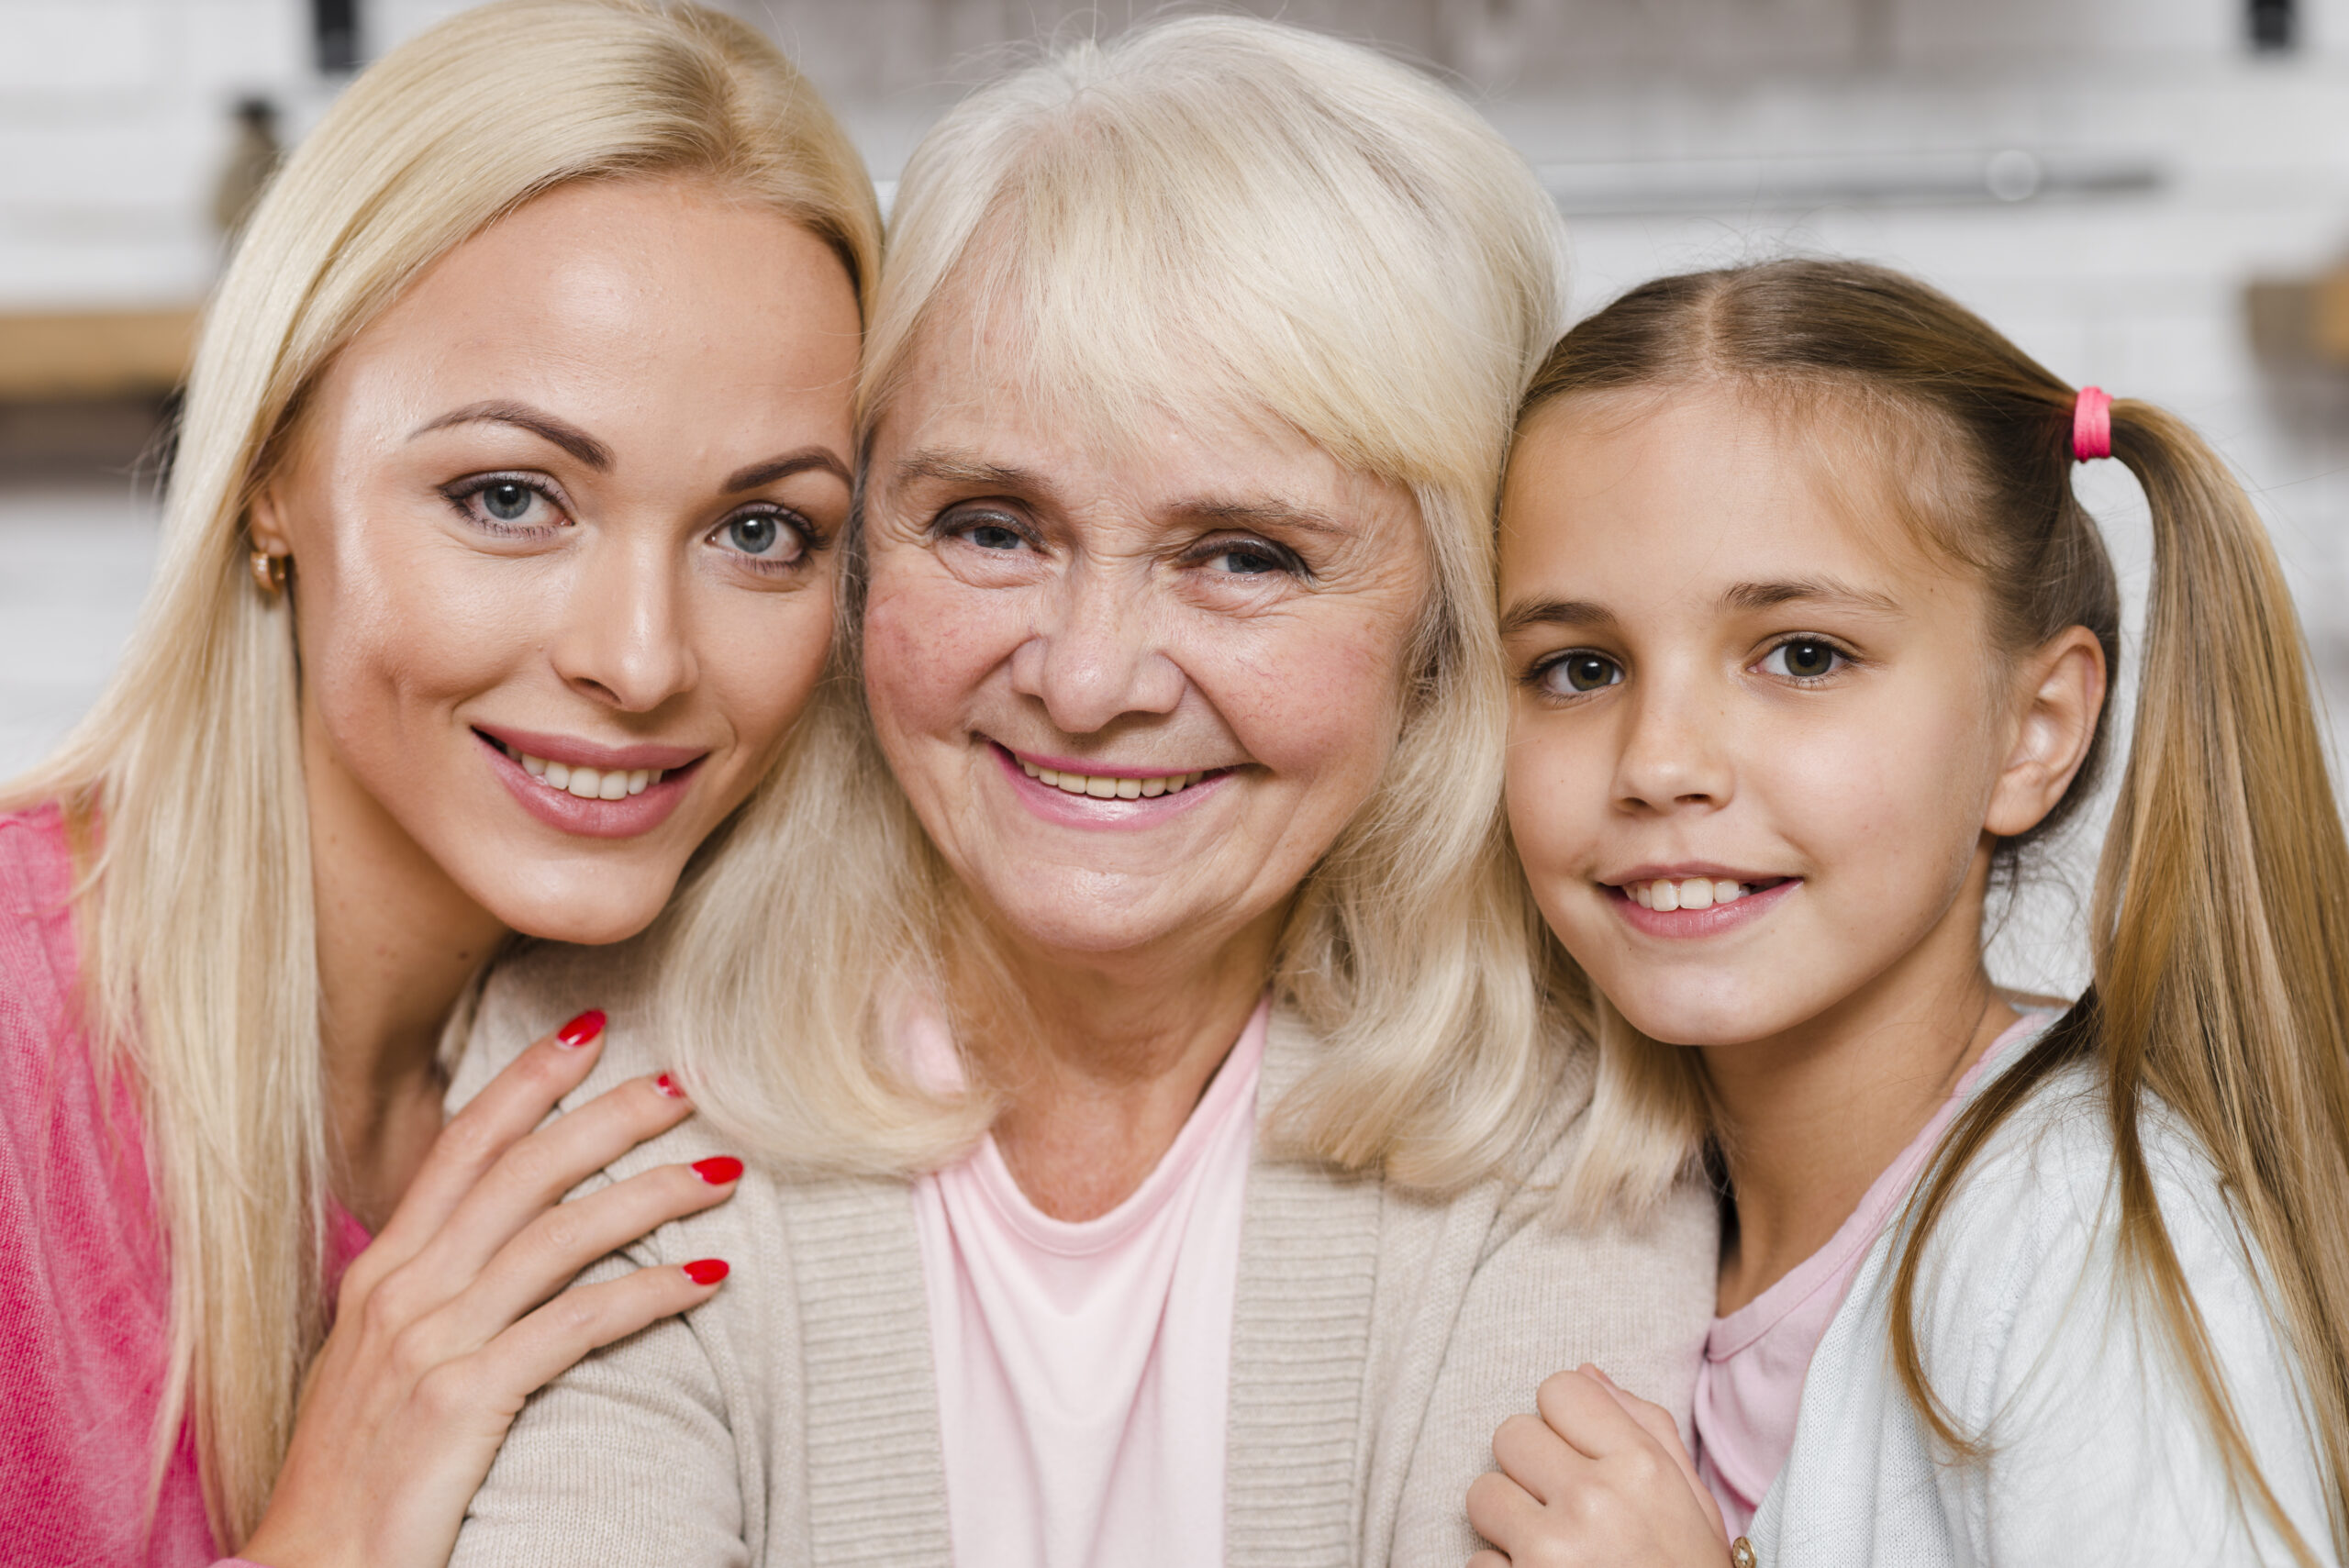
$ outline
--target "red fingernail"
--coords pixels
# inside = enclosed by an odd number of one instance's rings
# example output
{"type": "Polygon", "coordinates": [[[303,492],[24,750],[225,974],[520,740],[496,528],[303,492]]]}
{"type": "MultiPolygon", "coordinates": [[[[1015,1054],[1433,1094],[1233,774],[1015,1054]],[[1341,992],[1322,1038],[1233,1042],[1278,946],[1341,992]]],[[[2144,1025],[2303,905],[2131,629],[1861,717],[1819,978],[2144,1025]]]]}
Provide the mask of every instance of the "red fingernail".
{"type": "Polygon", "coordinates": [[[568,1049],[578,1049],[599,1036],[606,1027],[607,1016],[602,1009],[589,1009],[577,1016],[562,1026],[556,1033],[557,1043],[568,1049]]]}
{"type": "Polygon", "coordinates": [[[689,1168],[705,1182],[710,1184],[728,1184],[739,1180],[744,1169],[743,1162],[736,1157],[718,1156],[707,1158],[692,1163],[689,1168]]]}
{"type": "Polygon", "coordinates": [[[655,1077],[654,1085],[659,1093],[669,1097],[682,1099],[686,1097],[684,1088],[667,1073],[663,1073],[655,1077]]]}
{"type": "Polygon", "coordinates": [[[688,1262],[681,1266],[683,1272],[692,1283],[700,1285],[715,1284],[727,1277],[730,1267],[726,1262],[717,1259],[705,1259],[688,1262]]]}

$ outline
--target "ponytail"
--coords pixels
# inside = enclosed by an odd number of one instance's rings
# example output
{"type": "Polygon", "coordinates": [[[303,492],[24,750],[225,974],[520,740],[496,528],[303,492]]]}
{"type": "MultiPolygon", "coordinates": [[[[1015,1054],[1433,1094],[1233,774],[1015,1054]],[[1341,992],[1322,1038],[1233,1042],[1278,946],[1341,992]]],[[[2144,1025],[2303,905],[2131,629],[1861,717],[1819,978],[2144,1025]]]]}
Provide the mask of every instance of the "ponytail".
{"type": "Polygon", "coordinates": [[[2322,1559],[2292,1527],[2256,1466],[2157,1205],[2141,1137],[2138,1107],[2150,1094],[2189,1127],[2215,1164],[2236,1217],[2269,1270],[2282,1327],[2299,1352],[2313,1439],[2328,1475],[2333,1554],[2349,1555],[2342,1483],[2349,1474],[2349,855],[2312,706],[2308,660],[2296,613],[2276,556],[2248,498],[2204,442],[2163,410],[2126,400],[2113,406],[2113,452],[2137,477],[2150,504],[2155,552],[2132,743],[2098,873],[2091,920],[2094,985],[2074,1010],[1959,1118],[1919,1193],[1892,1301],[1893,1349],[1899,1377],[1939,1436],[1962,1453],[1976,1451],[1925,1382],[1912,1319],[1922,1244],[1994,1130],[2061,1064],[2085,1057],[2098,1063],[2114,1149],[2118,1258],[2187,1376],[2225,1465],[2304,1563],[2322,1559]]]}
{"type": "MultiPolygon", "coordinates": [[[[2322,1559],[2286,1518],[2256,1465],[2154,1196],[2138,1118],[2149,1098],[2163,1102],[2198,1138],[2266,1274],[2277,1326],[2299,1358],[2310,1438],[2328,1480],[2332,1555],[2349,1560],[2349,857],[2313,706],[2308,657],[2282,572],[2249,499],[2216,456],[2182,423],[2144,403],[2112,403],[2109,448],[2138,478],[2152,509],[2154,563],[2132,745],[2099,871],[2090,924],[2095,984],[2072,1010],[1959,1115],[1912,1201],[1891,1307],[1897,1374],[1936,1435],[1960,1455],[1981,1452],[1926,1383],[1913,1320],[1921,1252],[1970,1168],[2001,1126],[2062,1066],[2086,1062],[2100,1078],[2112,1138],[2120,1266],[2184,1371],[2238,1492],[2271,1518],[2301,1562],[2322,1559]]],[[[1519,417],[1562,398],[1726,378],[1776,407],[1832,407],[1898,466],[1900,502],[1924,539],[1972,571],[1986,587],[1994,637],[2014,654],[2085,626],[2118,667],[2120,598],[2102,538],[2072,491],[2076,393],[1965,307],[1911,277],[1862,262],[1793,259],[1646,283],[1574,328],[1537,373],[1519,417]]],[[[1705,1117],[1685,1053],[1621,1029],[1598,1029],[1600,1086],[1586,1143],[1609,1154],[1575,1174],[1584,1199],[1635,1213],[1699,1150],[1705,1117]]],[[[2072,817],[2093,792],[2110,727],[2101,713],[2087,756],[2063,799],[2032,831],[1998,846],[2002,865],[2072,817]]],[[[1553,941],[1549,958],[1553,997],[1587,1015],[1588,984],[1553,941]]]]}

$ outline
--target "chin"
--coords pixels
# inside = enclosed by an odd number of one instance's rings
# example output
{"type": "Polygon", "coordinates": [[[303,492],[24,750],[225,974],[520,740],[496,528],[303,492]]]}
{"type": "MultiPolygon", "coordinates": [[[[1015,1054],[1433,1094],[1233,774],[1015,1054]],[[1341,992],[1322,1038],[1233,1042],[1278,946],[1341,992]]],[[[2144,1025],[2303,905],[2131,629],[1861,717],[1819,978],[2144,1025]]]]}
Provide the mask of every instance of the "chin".
{"type": "Polygon", "coordinates": [[[575,945],[598,946],[620,942],[637,935],[650,926],[664,907],[674,886],[674,875],[659,878],[657,886],[639,885],[655,879],[623,876],[551,878],[547,884],[495,891],[482,902],[501,922],[525,937],[575,945]]]}

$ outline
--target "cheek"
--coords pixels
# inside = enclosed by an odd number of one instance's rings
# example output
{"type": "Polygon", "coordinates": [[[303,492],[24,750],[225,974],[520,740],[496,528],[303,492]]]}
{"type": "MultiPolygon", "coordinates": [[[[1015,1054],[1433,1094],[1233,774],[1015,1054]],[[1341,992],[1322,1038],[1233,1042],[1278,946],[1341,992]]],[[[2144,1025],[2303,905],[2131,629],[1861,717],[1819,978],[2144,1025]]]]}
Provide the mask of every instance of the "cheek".
{"type": "Polygon", "coordinates": [[[970,717],[970,700],[991,673],[1009,657],[1024,632],[1017,595],[973,589],[940,571],[899,570],[876,560],[863,626],[863,662],[868,702],[876,727],[884,736],[929,735],[960,740],[970,717]]]}
{"type": "Polygon", "coordinates": [[[1505,761],[1505,804],[1511,834],[1527,875],[1537,887],[1552,880],[1584,875],[1598,841],[1608,796],[1605,745],[1599,736],[1537,723],[1513,725],[1505,761]]]}
{"type": "Polygon", "coordinates": [[[299,571],[296,590],[305,683],[316,695],[321,716],[347,751],[374,751],[429,711],[476,694],[504,679],[538,641],[538,617],[521,573],[479,570],[484,564],[429,550],[356,549],[358,530],[339,530],[334,549],[314,552],[299,571]]]}
{"type": "Polygon", "coordinates": [[[770,759],[806,706],[824,672],[832,636],[831,595],[826,586],[811,584],[786,595],[773,597],[722,588],[704,597],[692,620],[697,666],[708,704],[747,759],[770,759]]]}
{"type": "Polygon", "coordinates": [[[1884,912],[1909,906],[1939,906],[1965,876],[1978,844],[1993,768],[1977,716],[1958,693],[1937,693],[1880,710],[1861,722],[1794,734],[1770,751],[1768,786],[1781,821],[1802,821],[1806,849],[1842,884],[1884,912]]]}
{"type": "Polygon", "coordinates": [[[1305,617],[1235,639],[1228,627],[1182,654],[1187,675],[1213,705],[1246,753],[1278,780],[1321,781],[1367,792],[1392,752],[1398,724],[1405,628],[1355,617],[1305,617]]]}

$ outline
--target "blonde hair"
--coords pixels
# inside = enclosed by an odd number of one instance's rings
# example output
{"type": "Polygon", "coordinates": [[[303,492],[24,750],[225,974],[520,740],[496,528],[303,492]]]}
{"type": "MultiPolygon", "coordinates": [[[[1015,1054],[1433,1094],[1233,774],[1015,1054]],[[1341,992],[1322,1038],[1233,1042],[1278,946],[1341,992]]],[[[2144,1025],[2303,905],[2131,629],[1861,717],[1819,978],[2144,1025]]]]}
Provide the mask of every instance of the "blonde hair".
{"type": "MultiPolygon", "coordinates": [[[[2111,452],[2137,476],[2149,504],[2155,554],[2132,738],[2096,881],[2090,933],[2095,981],[2076,1006],[1955,1119],[1918,1192],[1894,1284],[1891,1351],[1904,1386],[1938,1435],[1960,1454],[1979,1451],[1926,1382],[1913,1319],[1923,1251],[1972,1164],[2014,1112],[2066,1063],[2085,1063],[2100,1084],[2112,1140],[2121,1266],[2185,1373],[2239,1495],[2249,1494],[2304,1563],[2322,1557],[2283,1514],[2243,1433],[2154,1192],[2139,1122],[2148,1095],[2176,1112],[2212,1159],[2224,1194],[2273,1284],[2279,1326],[2299,1353],[2317,1457],[2329,1479],[2332,1553],[2349,1554],[2349,851],[2318,729],[2301,629],[2279,565],[2250,500],[2216,455],[2180,420],[2126,398],[2111,406],[2111,452]]],[[[1647,283],[1566,335],[1528,395],[1527,416],[1559,398],[1716,379],[1774,402],[1802,398],[1841,413],[1935,545],[1974,570],[1987,588],[1996,639],[2009,652],[2036,649],[2074,625],[2092,630],[2117,668],[2121,595],[2098,527],[2071,491],[2074,391],[1970,312],[1913,278],[1853,261],[1790,261],[1647,283]]],[[[1609,1010],[1582,1181],[1585,1200],[1638,1204],[1698,1148],[1708,1120],[1697,1053],[1643,1039],[1609,1010]]],[[[2088,759],[2062,801],[2025,839],[2049,835],[2092,794],[2110,722],[2101,713],[2088,759]]],[[[1556,983],[1604,1008],[1559,949],[1556,983]]]]}
{"type": "Polygon", "coordinates": [[[184,1419],[191,1421],[213,1529],[232,1550],[259,1522],[288,1440],[301,1377],[324,1332],[320,1278],[327,1180],[318,984],[292,619],[284,597],[259,595],[247,573],[247,511],[310,389],[341,349],[440,256],[534,196],[579,179],[682,174],[708,179],[779,210],[833,245],[865,305],[877,272],[879,215],[856,152],[816,95],[772,46],[745,25],[696,6],[643,0],[503,0],[435,26],[364,72],[293,156],[261,204],[206,313],[167,497],[163,552],[136,637],[101,702],[56,754],[5,791],[10,806],[61,800],[97,844],[78,895],[89,1020],[105,1071],[127,1063],[138,1082],[171,1251],[171,1362],[157,1437],[157,1477],[184,1419]]]}
{"type": "MultiPolygon", "coordinates": [[[[899,184],[859,407],[865,444],[946,311],[1008,331],[1029,405],[1112,441],[1145,426],[1153,410],[1234,415],[1296,431],[1353,469],[1405,486],[1417,502],[1435,581],[1412,653],[1397,746],[1374,795],[1300,887],[1271,980],[1324,1042],[1321,1057],[1276,1112],[1273,1128],[1291,1151],[1437,1188],[1475,1179],[1513,1156],[1557,1076],[1564,1048],[1542,1019],[1497,814],[1505,714],[1494,613],[1494,492],[1517,398],[1563,319],[1556,211],[1524,162],[1465,106],[1421,75],[1364,50],[1268,21],[1215,17],[1175,20],[1069,48],[974,93],[925,138],[899,184]]],[[[800,829],[749,854],[741,833],[667,921],[661,1011],[705,1114],[783,1166],[904,1172],[937,1164],[968,1144],[991,1114],[983,1099],[934,1100],[903,1082],[874,1007],[894,977],[937,977],[958,929],[951,884],[901,794],[889,786],[853,681],[860,584],[851,555],[841,679],[823,716],[843,745],[802,751],[800,829]]]]}

